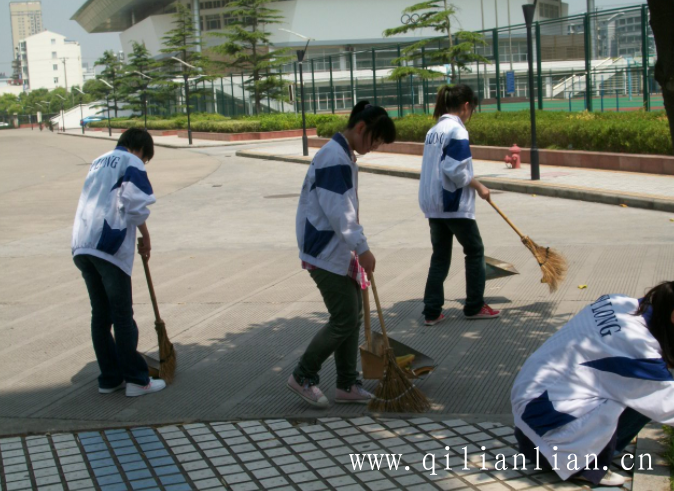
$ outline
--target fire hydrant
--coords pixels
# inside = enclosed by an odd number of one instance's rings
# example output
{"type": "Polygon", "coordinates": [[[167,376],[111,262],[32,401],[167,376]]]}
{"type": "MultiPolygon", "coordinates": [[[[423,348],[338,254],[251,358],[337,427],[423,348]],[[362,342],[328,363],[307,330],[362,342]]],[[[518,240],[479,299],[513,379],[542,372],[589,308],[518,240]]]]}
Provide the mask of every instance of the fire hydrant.
{"type": "Polygon", "coordinates": [[[506,167],[514,169],[520,169],[520,164],[521,160],[520,157],[521,151],[520,147],[515,144],[509,149],[511,155],[507,155],[505,158],[506,167]]]}

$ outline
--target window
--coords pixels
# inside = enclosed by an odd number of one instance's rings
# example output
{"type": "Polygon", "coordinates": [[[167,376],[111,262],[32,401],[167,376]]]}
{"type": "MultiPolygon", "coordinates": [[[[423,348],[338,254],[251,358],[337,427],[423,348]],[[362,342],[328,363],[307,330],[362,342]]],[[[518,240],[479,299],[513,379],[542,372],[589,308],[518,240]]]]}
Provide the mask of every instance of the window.
{"type": "Polygon", "coordinates": [[[53,65],[53,70],[56,71],[58,70],[58,65],[56,64],[53,65]]]}
{"type": "Polygon", "coordinates": [[[58,77],[54,77],[54,84],[58,84],[59,82],[59,81],[58,77]]]}
{"type": "Polygon", "coordinates": [[[221,24],[221,19],[220,15],[208,15],[205,17],[206,23],[206,29],[207,31],[212,30],[217,30],[221,29],[222,25],[221,24]]]}
{"type": "Polygon", "coordinates": [[[57,59],[57,52],[52,52],[52,59],[57,59]]]}
{"type": "Polygon", "coordinates": [[[51,39],[51,44],[54,45],[56,44],[56,39],[51,39]]]}

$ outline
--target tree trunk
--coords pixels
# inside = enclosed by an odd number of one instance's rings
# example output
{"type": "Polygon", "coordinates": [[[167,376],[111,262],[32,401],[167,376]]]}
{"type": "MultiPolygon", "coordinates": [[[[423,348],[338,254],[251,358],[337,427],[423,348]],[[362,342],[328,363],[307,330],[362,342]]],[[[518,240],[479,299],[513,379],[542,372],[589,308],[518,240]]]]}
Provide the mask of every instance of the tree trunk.
{"type": "Polygon", "coordinates": [[[674,22],[674,2],[670,0],[648,0],[651,17],[650,23],[654,35],[656,48],[657,60],[654,73],[655,79],[662,88],[665,109],[668,117],[671,136],[674,143],[674,30],[672,26],[674,22]]]}

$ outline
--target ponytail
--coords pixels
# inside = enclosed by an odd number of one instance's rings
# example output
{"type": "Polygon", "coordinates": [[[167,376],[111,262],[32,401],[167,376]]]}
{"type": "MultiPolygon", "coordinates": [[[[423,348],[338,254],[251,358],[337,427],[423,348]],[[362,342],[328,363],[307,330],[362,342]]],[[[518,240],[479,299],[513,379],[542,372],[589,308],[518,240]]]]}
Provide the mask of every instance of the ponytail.
{"type": "Polygon", "coordinates": [[[384,143],[394,143],[396,136],[396,132],[395,125],[385,109],[379,106],[373,106],[366,100],[358,102],[354,107],[349,118],[347,129],[353,129],[360,121],[364,122],[366,127],[365,134],[369,134],[371,141],[381,141],[384,143]]]}
{"type": "Polygon", "coordinates": [[[478,98],[470,87],[464,84],[452,85],[445,84],[439,88],[436,100],[435,110],[433,116],[436,120],[445,114],[458,111],[462,105],[468,102],[473,110],[478,104],[478,98]]]}
{"type": "Polygon", "coordinates": [[[672,323],[672,313],[674,310],[674,282],[664,282],[648,291],[640,304],[638,309],[635,315],[641,315],[646,317],[649,330],[659,343],[663,354],[663,358],[669,367],[674,367],[674,326],[672,323]]]}

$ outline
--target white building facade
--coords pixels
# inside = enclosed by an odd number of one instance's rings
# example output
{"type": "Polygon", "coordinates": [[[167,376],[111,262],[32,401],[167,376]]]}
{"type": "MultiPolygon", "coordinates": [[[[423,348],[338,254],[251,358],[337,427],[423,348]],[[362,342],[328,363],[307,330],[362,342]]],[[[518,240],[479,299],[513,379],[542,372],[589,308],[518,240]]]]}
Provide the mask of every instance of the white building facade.
{"type": "Polygon", "coordinates": [[[29,37],[20,42],[21,57],[25,56],[23,71],[24,87],[28,90],[32,90],[44,88],[50,90],[60,87],[70,90],[74,86],[83,87],[83,78],[81,56],[81,48],[78,42],[66,39],[66,37],[50,31],[45,31],[29,37]]]}

